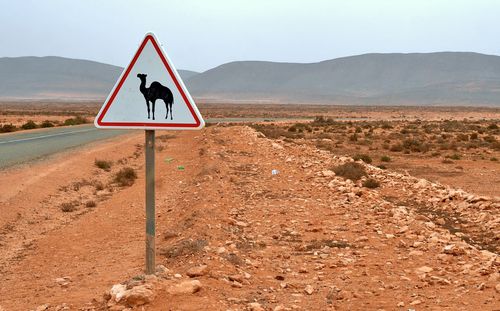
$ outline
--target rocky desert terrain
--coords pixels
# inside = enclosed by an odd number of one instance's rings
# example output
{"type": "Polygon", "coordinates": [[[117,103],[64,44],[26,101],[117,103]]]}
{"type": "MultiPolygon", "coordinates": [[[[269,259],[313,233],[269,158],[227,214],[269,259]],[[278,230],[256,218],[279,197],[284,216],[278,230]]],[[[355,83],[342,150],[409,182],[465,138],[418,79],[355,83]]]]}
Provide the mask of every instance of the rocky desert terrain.
{"type": "MultiPolygon", "coordinates": [[[[400,168],[380,168],[377,163],[368,164],[342,149],[326,148],[319,141],[335,143],[335,137],[287,137],[275,134],[276,127],[236,125],[212,125],[200,132],[157,132],[157,197],[156,275],[144,276],[144,173],[143,134],[130,134],[60,154],[47,160],[5,170],[0,181],[0,275],[0,310],[385,310],[500,310],[500,201],[497,182],[483,180],[478,183],[493,190],[487,195],[461,189],[457,185],[415,177],[400,168]]],[[[494,173],[498,179],[498,166],[492,166],[494,173]]],[[[291,125],[280,125],[286,133],[291,125]]],[[[486,158],[485,163],[499,165],[486,158]]],[[[371,150],[380,157],[381,151],[371,150]]]]}

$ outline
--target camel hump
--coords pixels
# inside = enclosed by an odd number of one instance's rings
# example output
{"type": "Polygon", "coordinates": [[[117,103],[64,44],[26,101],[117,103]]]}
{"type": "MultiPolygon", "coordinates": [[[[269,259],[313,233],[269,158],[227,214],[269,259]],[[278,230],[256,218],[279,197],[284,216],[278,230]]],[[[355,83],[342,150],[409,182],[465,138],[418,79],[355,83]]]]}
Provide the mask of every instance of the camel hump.
{"type": "Polygon", "coordinates": [[[155,88],[165,88],[165,86],[164,86],[160,83],[156,81],[155,81],[151,83],[150,88],[152,87],[155,88]]]}

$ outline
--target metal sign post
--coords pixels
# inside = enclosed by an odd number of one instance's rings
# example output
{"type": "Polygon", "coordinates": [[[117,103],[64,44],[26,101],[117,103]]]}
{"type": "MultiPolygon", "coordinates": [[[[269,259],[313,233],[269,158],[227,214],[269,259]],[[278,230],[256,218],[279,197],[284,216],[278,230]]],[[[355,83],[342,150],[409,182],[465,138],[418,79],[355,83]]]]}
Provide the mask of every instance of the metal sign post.
{"type": "Polygon", "coordinates": [[[146,274],[155,274],[155,205],[155,130],[145,130],[145,160],[146,164],[145,175],[146,207],[146,274]]]}
{"type": "Polygon", "coordinates": [[[166,130],[193,130],[202,129],[205,123],[195,104],[178,73],[156,37],[153,33],[147,33],[130,63],[124,70],[104,103],[95,119],[94,123],[97,128],[110,129],[136,129],[145,130],[145,152],[146,228],[146,259],[145,270],[146,274],[155,274],[155,268],[155,133],[155,129],[166,130]]]}

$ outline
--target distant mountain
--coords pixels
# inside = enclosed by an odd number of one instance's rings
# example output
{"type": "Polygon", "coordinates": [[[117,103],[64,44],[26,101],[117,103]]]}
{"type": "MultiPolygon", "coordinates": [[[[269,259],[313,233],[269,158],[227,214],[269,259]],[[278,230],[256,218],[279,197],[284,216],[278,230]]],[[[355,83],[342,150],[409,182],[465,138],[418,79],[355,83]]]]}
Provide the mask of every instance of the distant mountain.
{"type": "MultiPolygon", "coordinates": [[[[97,99],[101,100],[108,94],[124,68],[92,61],[48,56],[50,57],[18,57],[12,58],[8,57],[0,58],[0,98],[43,99],[97,99]]],[[[197,75],[194,71],[178,70],[183,79],[197,75]]]]}
{"type": "MultiPolygon", "coordinates": [[[[441,52],[436,53],[384,54],[368,54],[305,64],[256,61],[231,62],[201,73],[179,70],[192,95],[198,98],[227,101],[252,100],[263,100],[308,103],[399,105],[479,105],[500,106],[500,56],[463,52],[441,52]]],[[[122,68],[97,62],[56,57],[21,57],[17,58],[0,58],[0,98],[40,98],[103,99],[108,93],[121,72],[122,68]]]]}
{"type": "Polygon", "coordinates": [[[500,105],[500,57],[474,53],[454,52],[440,52],[442,53],[382,54],[368,54],[342,58],[307,64],[248,61],[228,63],[202,73],[189,79],[187,84],[194,95],[208,98],[239,99],[273,99],[297,102],[317,102],[371,104],[407,104],[430,105],[434,104],[463,105],[500,105]]]}

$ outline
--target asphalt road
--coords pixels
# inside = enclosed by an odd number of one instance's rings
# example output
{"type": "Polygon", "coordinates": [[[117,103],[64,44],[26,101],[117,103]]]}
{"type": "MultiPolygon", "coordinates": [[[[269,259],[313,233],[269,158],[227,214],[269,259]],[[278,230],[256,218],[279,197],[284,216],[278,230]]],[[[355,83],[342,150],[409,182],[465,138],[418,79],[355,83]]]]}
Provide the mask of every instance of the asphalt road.
{"type": "Polygon", "coordinates": [[[72,148],[84,145],[88,143],[112,137],[126,133],[131,131],[121,130],[97,130],[92,123],[91,125],[87,125],[72,127],[64,127],[52,128],[34,131],[21,132],[12,134],[0,135],[0,168],[5,168],[13,165],[35,160],[72,148]]]}
{"type": "MultiPolygon", "coordinates": [[[[6,134],[0,135],[0,169],[14,165],[35,160],[72,148],[84,145],[94,141],[102,140],[130,132],[130,130],[110,130],[96,129],[93,124],[71,127],[61,127],[42,129],[35,131],[23,131],[10,134],[6,134]]],[[[286,118],[215,118],[211,119],[205,119],[206,123],[231,122],[251,122],[274,121],[289,120],[286,118]]]]}

